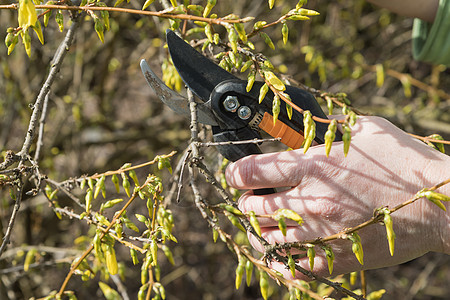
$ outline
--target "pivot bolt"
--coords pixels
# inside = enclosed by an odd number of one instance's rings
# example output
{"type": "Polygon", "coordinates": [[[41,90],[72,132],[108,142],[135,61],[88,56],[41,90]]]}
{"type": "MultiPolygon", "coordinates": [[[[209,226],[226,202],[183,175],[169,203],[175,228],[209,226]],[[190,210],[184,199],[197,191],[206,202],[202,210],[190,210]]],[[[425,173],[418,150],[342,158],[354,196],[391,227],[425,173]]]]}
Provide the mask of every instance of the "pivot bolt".
{"type": "Polygon", "coordinates": [[[240,106],[238,110],[238,115],[242,120],[246,120],[246,119],[250,118],[252,112],[250,108],[247,106],[240,106]]]}
{"type": "Polygon", "coordinates": [[[227,96],[223,102],[223,103],[225,110],[229,111],[230,112],[236,112],[240,105],[236,96],[227,96]]]}

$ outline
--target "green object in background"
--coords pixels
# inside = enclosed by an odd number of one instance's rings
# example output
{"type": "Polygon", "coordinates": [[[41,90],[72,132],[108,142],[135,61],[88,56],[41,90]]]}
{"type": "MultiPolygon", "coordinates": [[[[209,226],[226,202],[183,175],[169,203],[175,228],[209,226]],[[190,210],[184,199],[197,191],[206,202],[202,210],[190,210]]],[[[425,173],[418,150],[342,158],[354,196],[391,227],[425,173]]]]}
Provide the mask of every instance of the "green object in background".
{"type": "Polygon", "coordinates": [[[450,0],[440,0],[438,9],[434,23],[432,24],[419,19],[415,19],[412,33],[413,45],[413,55],[415,59],[436,64],[443,64],[450,67],[450,0]]]}

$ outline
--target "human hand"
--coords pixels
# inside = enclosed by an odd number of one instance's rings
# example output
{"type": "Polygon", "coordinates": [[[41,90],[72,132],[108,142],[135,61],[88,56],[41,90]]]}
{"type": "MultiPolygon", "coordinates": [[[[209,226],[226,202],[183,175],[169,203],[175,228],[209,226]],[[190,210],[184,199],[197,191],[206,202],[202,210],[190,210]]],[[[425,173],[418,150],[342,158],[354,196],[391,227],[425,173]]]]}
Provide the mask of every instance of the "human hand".
{"type": "MultiPolygon", "coordinates": [[[[239,207],[243,212],[253,211],[258,215],[273,214],[278,208],[288,208],[300,214],[304,220],[303,227],[290,222],[285,237],[278,228],[277,222],[269,218],[259,218],[263,236],[270,244],[307,240],[328,236],[339,232],[345,228],[353,227],[371,218],[375,209],[385,206],[391,208],[411,198],[424,187],[430,187],[448,178],[450,167],[450,157],[435,150],[413,138],[384,119],[377,117],[360,117],[353,128],[351,145],[347,157],[343,155],[342,142],[334,142],[329,158],[325,156],[324,144],[312,147],[305,154],[300,150],[249,156],[231,164],[226,171],[226,178],[229,185],[239,189],[255,189],[273,187],[292,187],[286,190],[270,195],[254,195],[249,191],[242,195],[239,201],[239,207]]],[[[369,269],[398,264],[415,258],[429,251],[434,251],[450,253],[450,228],[449,215],[427,200],[422,199],[395,212],[392,216],[396,235],[394,256],[390,255],[384,226],[375,224],[359,231],[364,251],[364,266],[360,265],[351,249],[351,242],[346,240],[336,240],[331,243],[335,257],[333,275],[346,273],[363,269],[369,269]]],[[[314,273],[323,276],[329,275],[326,258],[323,251],[316,250],[314,273]]],[[[281,263],[273,262],[272,267],[290,278],[290,272],[281,263]]],[[[264,249],[254,236],[249,235],[250,242],[255,249],[263,253],[264,249]]],[[[301,258],[297,263],[302,267],[308,269],[308,258],[301,258]]],[[[439,188],[439,192],[450,195],[449,185],[439,188]]],[[[295,278],[305,278],[298,271],[295,278]]],[[[292,250],[292,254],[301,252],[292,250]]]]}

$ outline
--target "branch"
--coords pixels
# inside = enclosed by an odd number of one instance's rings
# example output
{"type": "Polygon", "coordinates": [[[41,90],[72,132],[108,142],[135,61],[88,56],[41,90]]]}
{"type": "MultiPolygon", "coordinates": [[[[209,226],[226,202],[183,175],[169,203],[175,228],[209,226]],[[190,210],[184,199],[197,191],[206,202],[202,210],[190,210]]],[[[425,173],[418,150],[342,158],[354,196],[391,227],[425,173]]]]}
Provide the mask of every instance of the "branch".
{"type": "Polygon", "coordinates": [[[44,84],[41,89],[37,98],[35,102],[33,112],[30,121],[25,140],[21,150],[17,155],[22,156],[28,155],[30,149],[36,134],[36,129],[38,122],[38,120],[42,114],[44,102],[46,97],[49,92],[52,85],[56,78],[56,76],[59,71],[66,54],[73,42],[74,34],[80,23],[79,18],[75,17],[71,26],[67,32],[65,37],[63,41],[60,45],[52,62],[49,74],[44,84]]]}
{"type": "MultiPolygon", "coordinates": [[[[36,9],[53,10],[88,11],[100,11],[117,12],[122,13],[143,15],[159,17],[161,18],[176,19],[195,21],[205,22],[209,24],[216,24],[224,26],[228,24],[239,23],[247,23],[255,18],[250,17],[237,19],[231,20],[233,19],[216,18],[218,19],[206,18],[202,17],[193,15],[183,14],[179,14],[175,12],[175,8],[173,8],[157,12],[123,8],[113,7],[108,7],[92,6],[88,5],[84,6],[77,6],[55,5],[35,5],[36,9]]],[[[0,5],[0,9],[18,10],[18,4],[12,4],[10,5],[0,5]]]]}
{"type": "Polygon", "coordinates": [[[36,144],[36,149],[34,157],[34,162],[35,160],[36,164],[39,159],[40,153],[43,145],[44,129],[46,121],[48,107],[49,97],[49,93],[46,93],[44,101],[41,116],[39,122],[39,127],[38,140],[36,144]]]}
{"type": "Polygon", "coordinates": [[[277,142],[281,141],[281,138],[258,139],[257,139],[256,138],[251,140],[236,141],[216,142],[197,142],[195,143],[197,147],[205,147],[216,146],[231,145],[250,144],[257,144],[265,142],[277,142]]]}
{"type": "Polygon", "coordinates": [[[10,238],[14,224],[14,223],[19,211],[22,198],[23,190],[23,188],[21,180],[19,178],[19,183],[16,192],[16,198],[14,207],[8,225],[7,229],[3,238],[2,245],[1,243],[0,250],[0,258],[2,254],[5,251],[7,246],[10,242],[10,238]]]}
{"type": "MultiPolygon", "coordinates": [[[[350,234],[358,231],[373,224],[377,224],[383,221],[384,214],[376,213],[372,218],[358,225],[351,228],[346,229],[339,232],[323,238],[317,238],[313,240],[305,240],[297,242],[285,243],[281,244],[277,247],[276,247],[271,251],[275,252],[281,249],[296,248],[301,248],[308,244],[321,244],[334,240],[343,238],[350,234]]],[[[415,196],[409,199],[389,210],[391,214],[401,209],[406,206],[411,204],[424,197],[420,195],[419,196],[420,190],[415,196]]],[[[425,190],[433,191],[445,185],[450,183],[450,178],[437,184],[425,190]]]]}

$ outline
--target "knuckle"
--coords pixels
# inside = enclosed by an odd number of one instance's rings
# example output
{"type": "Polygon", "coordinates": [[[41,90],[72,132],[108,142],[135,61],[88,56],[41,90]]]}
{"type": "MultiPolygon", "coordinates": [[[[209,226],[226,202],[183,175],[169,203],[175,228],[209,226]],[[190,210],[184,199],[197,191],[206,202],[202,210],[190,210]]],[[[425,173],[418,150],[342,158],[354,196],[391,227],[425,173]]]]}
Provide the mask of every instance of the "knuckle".
{"type": "Polygon", "coordinates": [[[233,173],[234,184],[238,187],[252,186],[254,182],[255,166],[255,160],[251,157],[242,158],[239,162],[235,163],[233,173]]]}
{"type": "Polygon", "coordinates": [[[344,212],[342,206],[337,203],[333,200],[327,199],[317,199],[314,203],[310,209],[311,213],[317,217],[325,219],[329,221],[335,221],[342,216],[343,212],[344,212]]]}

